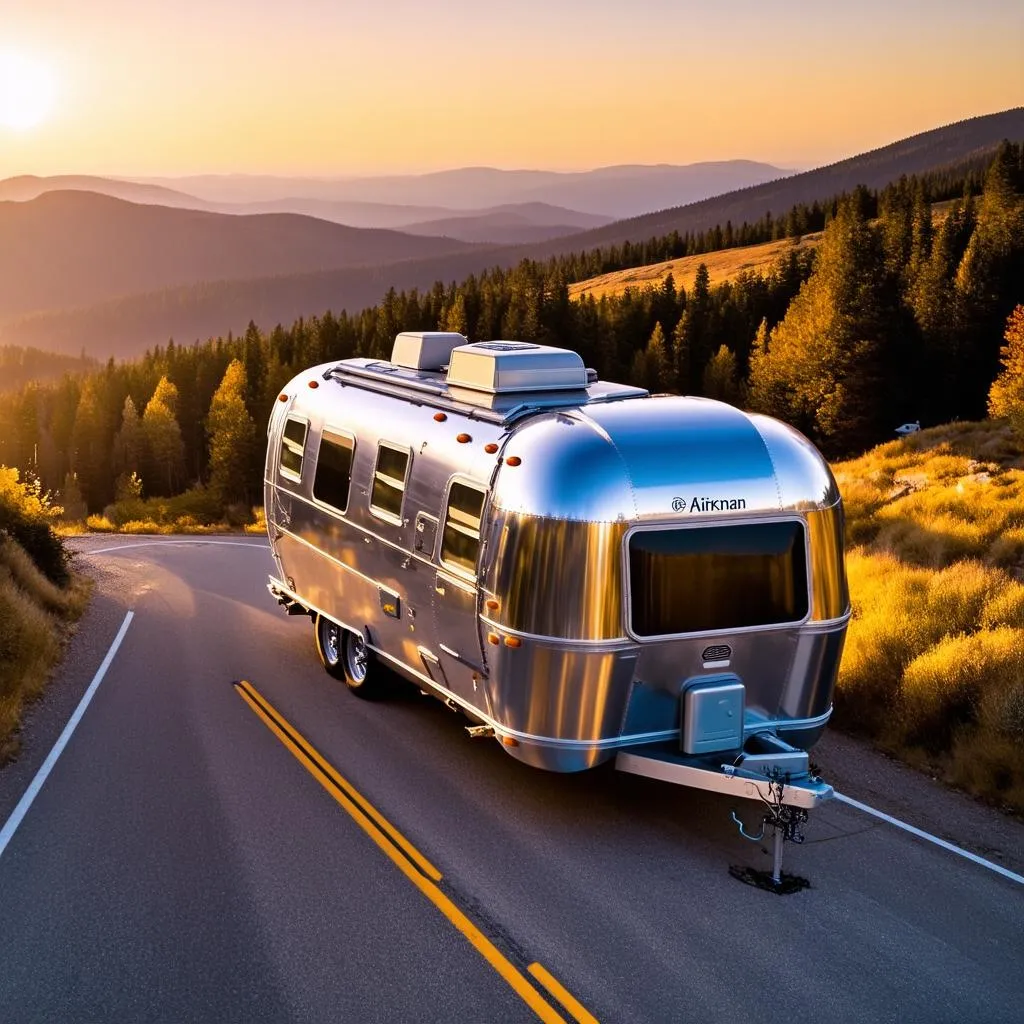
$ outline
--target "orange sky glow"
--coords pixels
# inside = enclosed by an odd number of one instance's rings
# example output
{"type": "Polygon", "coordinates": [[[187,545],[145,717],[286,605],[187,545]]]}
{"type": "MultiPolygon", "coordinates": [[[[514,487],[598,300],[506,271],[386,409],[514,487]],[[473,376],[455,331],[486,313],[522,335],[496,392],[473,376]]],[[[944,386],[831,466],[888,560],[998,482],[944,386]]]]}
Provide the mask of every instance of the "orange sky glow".
{"type": "Polygon", "coordinates": [[[683,0],[637,0],[628,6],[603,0],[522,1],[511,7],[451,0],[441,7],[403,0],[374,6],[345,0],[294,0],[289,4],[183,0],[170,6],[128,0],[33,0],[0,17],[0,53],[45,70],[52,94],[43,114],[31,119],[24,108],[42,86],[15,82],[22,98],[0,98],[0,175],[78,173],[140,176],[232,172],[331,175],[424,171],[470,165],[580,169],[616,163],[677,163],[744,157],[796,168],[826,163],[955,120],[1024,104],[1024,4],[984,0],[972,4],[868,1],[840,6],[794,0],[768,4],[738,0],[717,10],[683,0]]]}

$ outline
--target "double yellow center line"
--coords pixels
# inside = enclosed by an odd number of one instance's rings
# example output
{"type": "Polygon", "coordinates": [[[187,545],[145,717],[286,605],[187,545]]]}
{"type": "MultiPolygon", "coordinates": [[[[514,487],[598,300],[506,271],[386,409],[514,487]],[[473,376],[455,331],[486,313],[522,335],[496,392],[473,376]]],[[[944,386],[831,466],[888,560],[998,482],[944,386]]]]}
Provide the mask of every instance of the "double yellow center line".
{"type": "MultiPolygon", "coordinates": [[[[565,1018],[503,954],[439,886],[442,876],[436,867],[347,780],[246,680],[235,684],[239,694],[281,742],[405,875],[463,935],[528,1006],[547,1024],[566,1024],[565,1018]]],[[[527,967],[530,975],[580,1024],[597,1024],[596,1019],[538,962],[527,967]]]]}

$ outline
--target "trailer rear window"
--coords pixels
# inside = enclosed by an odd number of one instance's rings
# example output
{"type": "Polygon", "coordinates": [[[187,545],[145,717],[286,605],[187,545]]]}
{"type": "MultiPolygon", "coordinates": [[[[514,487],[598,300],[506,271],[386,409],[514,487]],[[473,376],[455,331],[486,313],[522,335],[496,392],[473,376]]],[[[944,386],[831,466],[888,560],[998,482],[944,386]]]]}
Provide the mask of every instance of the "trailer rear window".
{"type": "Polygon", "coordinates": [[[383,517],[400,520],[406,479],[410,456],[409,450],[383,442],[378,445],[377,459],[372,488],[370,506],[371,512],[383,517]]]}
{"type": "Polygon", "coordinates": [[[318,500],[342,513],[346,512],[349,496],[352,465],[355,441],[352,437],[326,428],[322,433],[313,488],[314,497],[318,500]]]}
{"type": "Polygon", "coordinates": [[[471,574],[475,573],[479,553],[481,521],[485,492],[477,487],[456,481],[451,484],[442,537],[441,559],[443,563],[471,574]]]}
{"type": "Polygon", "coordinates": [[[649,637],[800,622],[808,614],[808,592],[804,527],[797,521],[637,531],[629,536],[631,627],[634,635],[649,637]]]}
{"type": "Polygon", "coordinates": [[[281,475],[297,480],[301,478],[303,459],[308,422],[289,416],[285,423],[282,438],[279,463],[281,475]]]}

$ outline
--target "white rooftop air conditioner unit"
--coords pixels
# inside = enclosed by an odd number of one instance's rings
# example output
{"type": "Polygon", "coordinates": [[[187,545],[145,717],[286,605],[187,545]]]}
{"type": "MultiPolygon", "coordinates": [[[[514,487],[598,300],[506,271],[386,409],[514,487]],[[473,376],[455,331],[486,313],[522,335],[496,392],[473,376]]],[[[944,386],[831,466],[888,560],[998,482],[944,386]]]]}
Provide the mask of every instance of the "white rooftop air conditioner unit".
{"type": "Polygon", "coordinates": [[[451,332],[403,332],[396,335],[391,358],[391,364],[405,368],[424,371],[441,371],[449,362],[453,349],[466,344],[468,339],[459,333],[451,332]]]}
{"type": "Polygon", "coordinates": [[[558,348],[515,341],[489,341],[463,345],[452,350],[447,377],[448,385],[491,393],[573,389],[585,389],[588,383],[586,368],[581,357],[575,352],[558,348]]]}

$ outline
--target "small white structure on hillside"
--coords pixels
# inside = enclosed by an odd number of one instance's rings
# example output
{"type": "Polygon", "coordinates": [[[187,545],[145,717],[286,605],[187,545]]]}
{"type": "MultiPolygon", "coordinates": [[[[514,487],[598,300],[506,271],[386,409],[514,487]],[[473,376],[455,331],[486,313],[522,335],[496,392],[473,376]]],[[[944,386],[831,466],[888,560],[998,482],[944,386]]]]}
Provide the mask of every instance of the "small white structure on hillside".
{"type": "Polygon", "coordinates": [[[920,431],[921,427],[920,421],[906,423],[896,428],[895,433],[900,437],[905,437],[920,431]]]}

